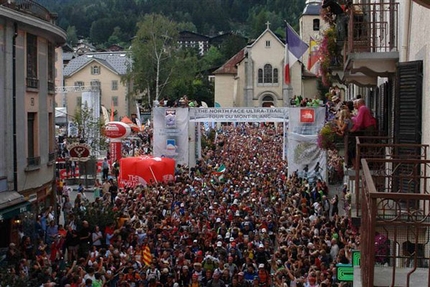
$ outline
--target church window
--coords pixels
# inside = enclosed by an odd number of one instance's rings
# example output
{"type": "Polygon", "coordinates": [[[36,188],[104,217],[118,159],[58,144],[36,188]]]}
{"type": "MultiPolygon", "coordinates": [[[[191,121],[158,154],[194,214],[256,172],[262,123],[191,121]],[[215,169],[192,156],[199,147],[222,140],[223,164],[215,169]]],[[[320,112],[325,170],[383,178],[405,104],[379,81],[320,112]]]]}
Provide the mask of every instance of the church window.
{"type": "Polygon", "coordinates": [[[313,19],[313,31],[319,31],[320,27],[320,19],[313,19]]]}

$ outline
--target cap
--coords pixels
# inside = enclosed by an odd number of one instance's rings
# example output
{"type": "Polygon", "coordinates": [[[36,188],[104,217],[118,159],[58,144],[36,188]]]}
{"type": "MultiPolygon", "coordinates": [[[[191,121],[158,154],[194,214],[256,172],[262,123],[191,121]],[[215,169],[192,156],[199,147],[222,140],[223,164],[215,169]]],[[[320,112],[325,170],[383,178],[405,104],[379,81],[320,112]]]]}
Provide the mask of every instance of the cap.
{"type": "Polygon", "coordinates": [[[264,248],[264,245],[263,244],[259,244],[258,248],[259,247],[260,248],[264,248]]]}
{"type": "Polygon", "coordinates": [[[222,242],[220,241],[218,241],[217,244],[218,247],[221,247],[222,246],[222,242]]]}
{"type": "Polygon", "coordinates": [[[267,232],[266,228],[262,228],[261,232],[264,233],[266,233],[267,232]]]}
{"type": "Polygon", "coordinates": [[[262,263],[260,263],[258,267],[259,268],[265,268],[265,265],[262,263]]]}
{"type": "Polygon", "coordinates": [[[221,218],[217,218],[216,221],[218,223],[222,222],[221,221],[221,218]]]}
{"type": "Polygon", "coordinates": [[[230,237],[230,242],[233,242],[234,241],[234,237],[230,237]]]}

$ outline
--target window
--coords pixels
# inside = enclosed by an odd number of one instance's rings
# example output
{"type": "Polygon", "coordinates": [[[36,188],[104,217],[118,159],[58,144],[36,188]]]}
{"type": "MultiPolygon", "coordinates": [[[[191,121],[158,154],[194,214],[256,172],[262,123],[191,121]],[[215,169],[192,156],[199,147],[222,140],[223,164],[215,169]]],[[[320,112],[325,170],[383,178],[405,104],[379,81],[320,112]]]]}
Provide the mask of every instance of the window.
{"type": "Polygon", "coordinates": [[[94,89],[99,90],[100,88],[100,81],[98,80],[92,80],[90,83],[92,89],[94,89]]]}
{"type": "Polygon", "coordinates": [[[277,68],[272,68],[272,65],[268,64],[267,63],[264,67],[264,69],[258,69],[258,78],[257,80],[259,84],[278,84],[278,81],[279,73],[277,68]]]}
{"type": "Polygon", "coordinates": [[[273,70],[273,83],[278,83],[278,69],[276,68],[274,69],[273,70]]]}
{"type": "Polygon", "coordinates": [[[37,127],[36,129],[37,121],[37,113],[30,112],[28,113],[27,114],[27,165],[30,166],[34,166],[39,165],[39,160],[41,160],[37,156],[36,147],[37,149],[37,127]]]}
{"type": "Polygon", "coordinates": [[[320,19],[313,19],[313,31],[319,31],[320,29],[320,19]]]}
{"type": "Polygon", "coordinates": [[[56,55],[54,46],[52,43],[48,43],[48,91],[52,92],[55,91],[55,55],[56,55]]]}
{"type": "Polygon", "coordinates": [[[32,88],[38,88],[37,71],[37,61],[38,63],[37,54],[37,36],[27,33],[27,38],[26,36],[27,44],[27,87],[32,88]]]}
{"type": "Polygon", "coordinates": [[[266,64],[264,67],[264,83],[271,83],[272,81],[272,66],[270,64],[266,64]]]}
{"type": "Polygon", "coordinates": [[[82,81],[76,81],[74,84],[74,86],[80,87],[84,87],[85,83],[82,81]]]}
{"type": "Polygon", "coordinates": [[[262,69],[258,69],[258,83],[263,83],[263,71],[262,69]]]}
{"type": "Polygon", "coordinates": [[[76,105],[77,107],[81,107],[82,105],[82,97],[78,96],[76,99],[76,105]]]}
{"type": "Polygon", "coordinates": [[[266,47],[267,48],[271,46],[271,43],[268,39],[265,43],[266,47]]]}
{"type": "Polygon", "coordinates": [[[94,65],[96,66],[92,66],[91,69],[91,74],[94,75],[99,75],[100,73],[100,66],[94,65]]]}
{"type": "Polygon", "coordinates": [[[112,90],[118,90],[118,81],[116,80],[112,80],[112,90]]]}
{"type": "Polygon", "coordinates": [[[117,107],[118,105],[118,96],[112,96],[112,102],[113,106],[117,107]]]}
{"type": "Polygon", "coordinates": [[[55,128],[54,117],[52,112],[51,112],[49,113],[48,114],[48,132],[49,150],[49,154],[51,154],[55,152],[55,147],[54,143],[55,135],[55,128]]]}

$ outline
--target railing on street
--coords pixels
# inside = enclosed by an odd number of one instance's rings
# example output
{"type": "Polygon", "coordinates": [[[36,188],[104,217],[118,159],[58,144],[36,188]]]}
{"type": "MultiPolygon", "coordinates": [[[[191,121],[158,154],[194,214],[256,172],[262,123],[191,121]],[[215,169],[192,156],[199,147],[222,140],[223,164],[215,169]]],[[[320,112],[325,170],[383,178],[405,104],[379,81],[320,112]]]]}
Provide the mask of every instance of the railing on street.
{"type": "Polygon", "coordinates": [[[430,235],[429,231],[430,223],[430,161],[416,157],[408,159],[404,158],[390,159],[383,158],[361,159],[362,171],[360,178],[362,182],[361,199],[361,225],[360,238],[361,260],[361,272],[362,286],[430,286],[429,252],[430,244],[430,235]],[[369,167],[373,165],[386,167],[375,171],[369,167]],[[378,276],[374,275],[378,271],[378,276]]]}

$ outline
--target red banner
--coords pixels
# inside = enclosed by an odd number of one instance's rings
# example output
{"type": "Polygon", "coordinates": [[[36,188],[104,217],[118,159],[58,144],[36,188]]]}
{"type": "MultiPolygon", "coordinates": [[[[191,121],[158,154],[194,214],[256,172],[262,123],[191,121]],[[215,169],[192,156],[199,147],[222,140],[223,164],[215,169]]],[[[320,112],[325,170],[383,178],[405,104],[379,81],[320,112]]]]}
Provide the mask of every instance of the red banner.
{"type": "Polygon", "coordinates": [[[119,161],[122,157],[122,143],[121,141],[111,140],[109,150],[110,148],[110,161],[111,165],[117,160],[119,161]]]}

